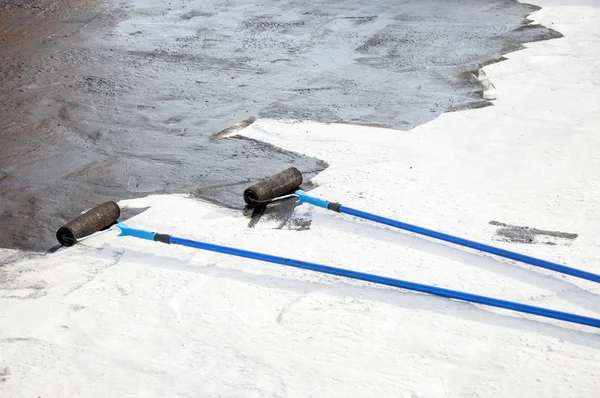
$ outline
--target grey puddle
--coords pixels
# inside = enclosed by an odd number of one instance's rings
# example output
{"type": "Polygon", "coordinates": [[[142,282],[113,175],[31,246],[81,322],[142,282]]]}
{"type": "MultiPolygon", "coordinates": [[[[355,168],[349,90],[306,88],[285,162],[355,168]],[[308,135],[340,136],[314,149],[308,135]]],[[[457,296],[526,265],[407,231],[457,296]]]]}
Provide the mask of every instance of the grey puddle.
{"type": "MultiPolygon", "coordinates": [[[[241,137],[221,138],[217,133],[239,122],[257,117],[340,122],[407,130],[435,118],[439,113],[491,105],[482,96],[483,84],[476,78],[479,67],[500,60],[503,53],[519,49],[522,43],[559,37],[559,33],[540,26],[525,26],[534,7],[511,0],[415,0],[310,2],[306,1],[169,1],[147,0],[116,3],[67,2],[0,2],[4,24],[0,71],[0,246],[44,252],[55,244],[55,229],[84,210],[103,201],[139,197],[154,193],[189,193],[228,207],[243,210],[242,190],[258,179],[294,165],[310,177],[327,167],[326,162],[241,137]],[[24,26],[40,35],[17,35],[24,26]]],[[[292,219],[293,229],[308,229],[310,221],[292,219]]]]}

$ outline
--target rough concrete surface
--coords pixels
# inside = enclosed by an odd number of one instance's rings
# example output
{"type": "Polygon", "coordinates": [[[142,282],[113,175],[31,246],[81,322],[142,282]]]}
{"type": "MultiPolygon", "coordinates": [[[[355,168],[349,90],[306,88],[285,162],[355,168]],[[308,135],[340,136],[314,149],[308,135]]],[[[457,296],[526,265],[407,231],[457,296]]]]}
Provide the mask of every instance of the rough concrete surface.
{"type": "Polygon", "coordinates": [[[53,233],[65,222],[98,203],[159,193],[187,192],[230,207],[243,208],[242,190],[254,181],[293,165],[310,176],[328,166],[319,160],[239,137],[222,138],[215,134],[252,117],[318,120],[389,127],[405,130],[433,119],[442,112],[490,105],[482,96],[483,86],[474,73],[480,66],[501,59],[502,54],[520,48],[521,43],[561,36],[558,32],[527,23],[526,16],[535,8],[510,0],[416,0],[365,2],[340,0],[321,3],[298,1],[119,1],[0,1],[1,62],[0,73],[0,246],[45,251],[56,243],[53,233]]]}

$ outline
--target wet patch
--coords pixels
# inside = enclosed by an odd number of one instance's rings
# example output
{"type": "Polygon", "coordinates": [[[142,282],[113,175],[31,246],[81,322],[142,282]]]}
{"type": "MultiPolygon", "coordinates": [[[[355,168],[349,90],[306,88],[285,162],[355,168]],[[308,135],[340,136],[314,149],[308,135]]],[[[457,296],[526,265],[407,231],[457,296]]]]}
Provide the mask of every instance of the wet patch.
{"type": "Polygon", "coordinates": [[[10,374],[10,370],[8,366],[3,367],[5,368],[0,368],[0,383],[6,382],[7,381],[10,374]]]}
{"type": "MultiPolygon", "coordinates": [[[[243,190],[262,177],[295,165],[308,178],[328,166],[323,161],[234,135],[257,117],[339,122],[408,130],[445,112],[491,105],[482,95],[485,88],[475,72],[481,65],[498,61],[504,52],[520,48],[521,43],[561,36],[556,32],[537,25],[526,27],[530,7],[511,0],[466,0],[451,3],[441,0],[392,0],[370,3],[342,0],[316,4],[297,0],[261,1],[240,5],[225,1],[207,3],[175,1],[171,3],[144,2],[143,11],[138,7],[108,8],[103,12],[93,1],[27,2],[17,0],[11,3],[53,8],[51,13],[33,12],[20,6],[0,13],[2,63],[0,67],[0,220],[0,246],[44,252],[56,244],[55,230],[84,210],[104,201],[135,198],[158,193],[189,193],[197,198],[244,211],[243,190]]],[[[281,228],[302,229],[311,223],[281,213],[281,228]]]]}
{"type": "Polygon", "coordinates": [[[281,229],[301,231],[310,229],[312,221],[310,214],[299,214],[294,211],[298,205],[295,198],[292,198],[264,206],[260,206],[251,210],[247,208],[246,215],[250,217],[248,225],[251,228],[256,226],[258,222],[262,220],[267,223],[274,223],[276,229],[281,229]]]}
{"type": "Polygon", "coordinates": [[[535,228],[511,225],[495,221],[490,221],[491,225],[502,227],[495,232],[494,239],[513,243],[538,244],[543,244],[554,245],[571,241],[577,238],[579,234],[556,231],[543,230],[535,228]]]}
{"type": "Polygon", "coordinates": [[[9,11],[14,9],[25,10],[37,10],[48,11],[49,7],[43,5],[48,1],[38,0],[0,0],[0,9],[9,11]]]}
{"type": "Polygon", "coordinates": [[[181,18],[185,20],[189,20],[195,17],[209,17],[213,15],[212,13],[199,11],[197,10],[193,10],[182,14],[181,18]]]}
{"type": "Polygon", "coordinates": [[[340,17],[342,18],[352,20],[355,24],[359,25],[365,23],[373,22],[377,17],[376,15],[371,15],[373,16],[354,16],[340,17]]]}
{"type": "Polygon", "coordinates": [[[84,91],[89,93],[110,96],[114,96],[118,94],[120,88],[115,86],[117,85],[109,78],[97,76],[85,76],[76,82],[77,86],[84,91]]]}
{"type": "Polygon", "coordinates": [[[311,224],[313,220],[307,215],[303,216],[295,216],[287,218],[279,227],[279,229],[302,231],[310,229],[311,224]]]}

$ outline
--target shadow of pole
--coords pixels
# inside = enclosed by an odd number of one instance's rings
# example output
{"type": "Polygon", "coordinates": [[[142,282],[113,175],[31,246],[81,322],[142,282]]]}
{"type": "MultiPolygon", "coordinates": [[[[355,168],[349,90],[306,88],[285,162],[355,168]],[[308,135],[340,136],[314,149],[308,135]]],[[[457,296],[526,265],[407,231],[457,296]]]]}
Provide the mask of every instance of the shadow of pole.
{"type": "MultiPolygon", "coordinates": [[[[540,334],[553,338],[600,350],[600,337],[598,333],[583,331],[538,320],[496,313],[470,303],[453,300],[452,304],[445,298],[393,288],[375,286],[365,282],[337,282],[341,279],[330,275],[332,283],[327,285],[315,282],[276,276],[255,274],[236,269],[219,267],[219,272],[215,272],[215,266],[192,265],[188,262],[171,257],[127,248],[123,257],[143,263],[149,266],[180,272],[190,272],[254,284],[269,288],[284,289],[304,294],[316,289],[338,297],[350,296],[364,300],[374,301],[402,308],[423,310],[451,317],[455,317],[488,325],[540,334]]],[[[117,250],[107,243],[92,252],[92,255],[105,258],[108,251],[118,254],[117,250]]],[[[309,272],[304,270],[296,270],[299,274],[309,272]]],[[[257,261],[244,259],[244,261],[257,261]]],[[[120,245],[118,249],[124,249],[120,245]]]]}
{"type": "Polygon", "coordinates": [[[403,247],[407,247],[447,258],[451,260],[474,266],[493,273],[515,279],[531,285],[554,291],[560,297],[583,308],[600,313],[600,295],[589,291],[567,280],[559,279],[560,277],[542,273],[534,269],[524,267],[533,267],[526,264],[520,265],[516,262],[507,259],[503,261],[498,257],[488,254],[423,237],[406,231],[397,230],[390,227],[374,225],[362,220],[348,219],[343,216],[337,216],[331,215],[327,227],[348,233],[356,234],[355,226],[360,225],[361,230],[372,235],[376,234],[378,240],[385,241],[403,247]]]}

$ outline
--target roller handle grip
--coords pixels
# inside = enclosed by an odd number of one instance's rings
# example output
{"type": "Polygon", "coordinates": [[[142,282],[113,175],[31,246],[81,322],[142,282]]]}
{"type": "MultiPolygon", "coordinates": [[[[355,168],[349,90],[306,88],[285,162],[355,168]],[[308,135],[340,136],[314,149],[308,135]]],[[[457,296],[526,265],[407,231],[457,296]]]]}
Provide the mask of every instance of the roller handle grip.
{"type": "Polygon", "coordinates": [[[121,230],[119,236],[130,236],[142,239],[149,240],[169,244],[171,244],[171,235],[152,232],[138,229],[132,228],[123,223],[119,223],[115,226],[121,230]]]}
{"type": "Polygon", "coordinates": [[[319,207],[334,211],[339,213],[341,205],[335,202],[330,202],[326,200],[309,196],[305,191],[299,190],[294,193],[299,197],[297,203],[300,204],[307,203],[319,207]]]}
{"type": "Polygon", "coordinates": [[[301,190],[294,191],[296,192],[294,193],[298,196],[298,200],[297,203],[300,204],[306,203],[311,204],[318,207],[322,207],[323,208],[328,209],[329,204],[330,202],[323,199],[313,197],[308,195],[305,191],[301,190]]]}

